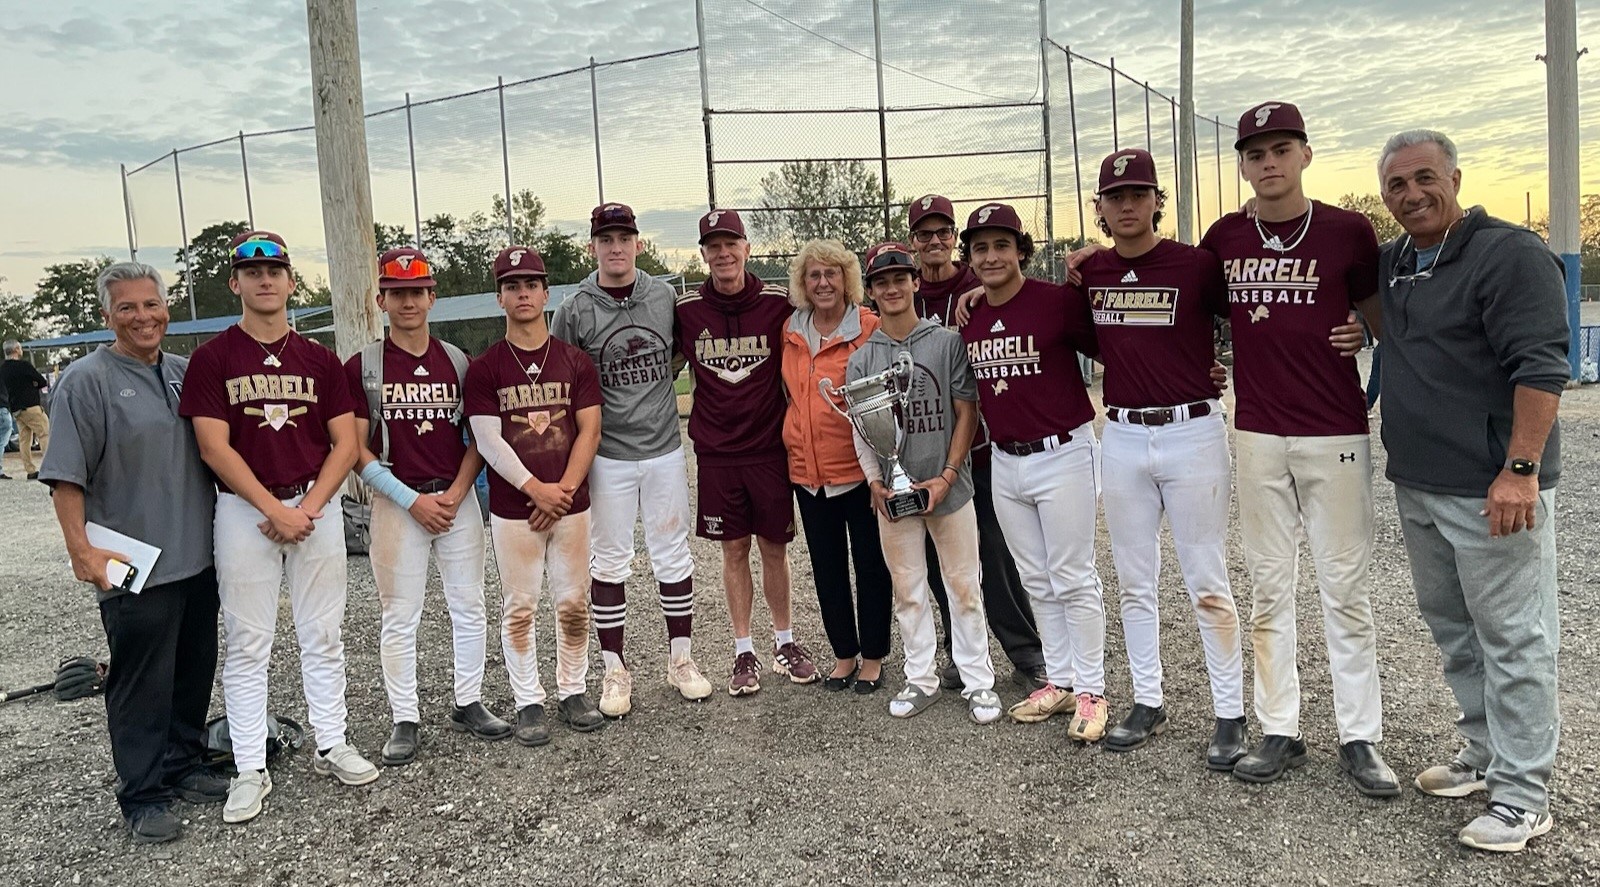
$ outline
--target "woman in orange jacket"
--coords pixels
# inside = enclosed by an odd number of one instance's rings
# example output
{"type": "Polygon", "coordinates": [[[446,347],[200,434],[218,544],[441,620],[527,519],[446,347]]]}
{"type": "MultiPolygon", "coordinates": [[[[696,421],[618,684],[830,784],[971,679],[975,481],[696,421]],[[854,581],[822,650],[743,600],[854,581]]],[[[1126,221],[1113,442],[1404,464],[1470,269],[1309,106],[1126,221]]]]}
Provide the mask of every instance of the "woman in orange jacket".
{"type": "Polygon", "coordinates": [[[818,383],[825,378],[842,387],[849,358],[880,325],[877,316],[864,306],[861,269],[856,256],[836,240],[813,240],[805,245],[791,263],[790,295],[796,309],[785,329],[782,357],[782,374],[788,401],[783,433],[824,626],[837,660],[823,687],[836,691],[851,687],[863,694],[875,692],[882,684],[881,660],[889,653],[893,587],[882,551],[870,494],[856,457],[850,424],[823,399],[818,383]],[[850,584],[850,562],[854,562],[856,586],[853,601],[850,584]]]}

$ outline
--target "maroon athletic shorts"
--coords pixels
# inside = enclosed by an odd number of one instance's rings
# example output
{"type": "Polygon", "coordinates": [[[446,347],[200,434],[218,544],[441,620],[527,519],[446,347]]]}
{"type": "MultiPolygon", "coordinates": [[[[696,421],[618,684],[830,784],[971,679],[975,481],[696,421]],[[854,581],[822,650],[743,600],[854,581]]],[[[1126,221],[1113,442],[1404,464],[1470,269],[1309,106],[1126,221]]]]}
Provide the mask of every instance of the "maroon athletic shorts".
{"type": "Polygon", "coordinates": [[[701,462],[698,467],[698,505],[697,536],[721,542],[745,538],[753,534],[770,541],[786,543],[794,539],[793,497],[786,456],[774,459],[742,464],[729,465],[701,462]]]}

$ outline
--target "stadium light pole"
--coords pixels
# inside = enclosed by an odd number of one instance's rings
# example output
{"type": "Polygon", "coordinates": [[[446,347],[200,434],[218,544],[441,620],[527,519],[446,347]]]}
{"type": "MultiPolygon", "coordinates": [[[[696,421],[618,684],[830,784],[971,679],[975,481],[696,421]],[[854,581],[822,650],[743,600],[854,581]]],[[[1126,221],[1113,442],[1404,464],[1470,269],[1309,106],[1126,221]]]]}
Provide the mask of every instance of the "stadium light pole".
{"type": "Polygon", "coordinates": [[[1576,0],[1545,0],[1545,24],[1546,52],[1538,58],[1545,62],[1547,78],[1548,157],[1549,167],[1549,248],[1558,255],[1564,266],[1570,335],[1569,356],[1571,379],[1578,379],[1580,368],[1580,301],[1581,266],[1580,233],[1579,112],[1577,80],[1577,66],[1580,53],[1577,48],[1576,0]]]}
{"type": "Polygon", "coordinates": [[[306,0],[316,146],[337,352],[343,359],[382,335],[374,297],[376,285],[375,240],[355,0],[306,0]]]}
{"type": "Polygon", "coordinates": [[[1194,211],[1196,174],[1194,149],[1195,139],[1193,84],[1194,66],[1193,27],[1193,0],[1180,0],[1180,66],[1178,147],[1179,165],[1177,172],[1177,232],[1179,241],[1188,244],[1194,243],[1194,211]]]}

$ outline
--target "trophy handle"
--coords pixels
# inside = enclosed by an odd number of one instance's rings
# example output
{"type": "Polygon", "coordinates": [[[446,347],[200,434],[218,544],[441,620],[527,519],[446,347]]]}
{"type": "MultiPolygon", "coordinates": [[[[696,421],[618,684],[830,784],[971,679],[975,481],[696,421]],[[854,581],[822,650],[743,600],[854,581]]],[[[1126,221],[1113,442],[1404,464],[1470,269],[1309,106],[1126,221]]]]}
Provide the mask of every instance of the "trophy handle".
{"type": "Polygon", "coordinates": [[[834,387],[830,377],[819,380],[819,392],[826,403],[837,413],[854,424],[851,416],[846,410],[840,409],[836,401],[838,389],[834,387]]]}

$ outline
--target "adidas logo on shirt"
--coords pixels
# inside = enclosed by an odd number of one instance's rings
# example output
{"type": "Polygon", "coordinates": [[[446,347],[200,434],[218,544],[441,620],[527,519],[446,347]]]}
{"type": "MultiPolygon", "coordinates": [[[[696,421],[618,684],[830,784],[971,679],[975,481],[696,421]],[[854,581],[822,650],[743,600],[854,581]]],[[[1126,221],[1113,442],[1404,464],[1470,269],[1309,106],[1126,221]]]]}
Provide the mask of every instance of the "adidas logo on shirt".
{"type": "Polygon", "coordinates": [[[1002,319],[997,319],[990,329],[990,333],[998,333],[1006,331],[1002,319]]]}
{"type": "Polygon", "coordinates": [[[1121,279],[1120,283],[1134,283],[1138,282],[1138,278],[1135,272],[1131,268],[1121,279]]]}
{"type": "Polygon", "coordinates": [[[413,376],[428,376],[429,374],[426,368],[422,366],[418,366],[415,370],[413,376]]]}

